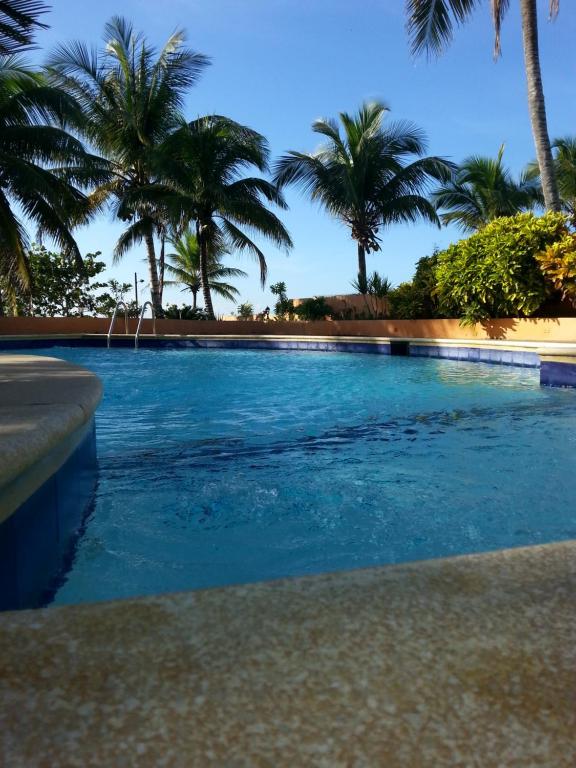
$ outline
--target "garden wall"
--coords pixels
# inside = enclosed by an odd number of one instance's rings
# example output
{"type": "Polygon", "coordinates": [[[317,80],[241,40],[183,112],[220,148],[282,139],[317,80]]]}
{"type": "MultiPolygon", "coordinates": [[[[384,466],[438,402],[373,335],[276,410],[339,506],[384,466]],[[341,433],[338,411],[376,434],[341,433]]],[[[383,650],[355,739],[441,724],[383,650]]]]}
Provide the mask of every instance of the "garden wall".
{"type": "MultiPolygon", "coordinates": [[[[576,318],[535,318],[531,319],[506,319],[494,320],[471,327],[461,326],[458,320],[371,320],[299,322],[157,320],[157,334],[196,335],[282,335],[315,336],[357,336],[423,339],[458,339],[481,340],[497,339],[515,341],[576,342],[576,318]]],[[[110,322],[110,318],[59,318],[12,317],[0,319],[0,336],[21,335],[58,335],[107,334],[110,322]]],[[[144,320],[143,333],[152,333],[152,320],[144,320]]],[[[124,319],[118,318],[115,333],[124,333],[124,319]]],[[[130,320],[130,332],[135,333],[136,320],[130,320]]]]}

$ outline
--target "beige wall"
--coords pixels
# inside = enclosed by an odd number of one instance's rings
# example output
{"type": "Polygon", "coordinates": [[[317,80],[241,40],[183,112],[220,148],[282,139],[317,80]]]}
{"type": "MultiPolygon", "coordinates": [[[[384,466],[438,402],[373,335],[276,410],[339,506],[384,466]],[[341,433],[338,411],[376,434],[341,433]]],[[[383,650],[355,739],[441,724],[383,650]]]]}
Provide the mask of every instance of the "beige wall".
{"type": "MultiPolygon", "coordinates": [[[[162,334],[201,335],[223,335],[246,334],[318,336],[367,336],[413,338],[476,339],[500,339],[520,341],[567,341],[576,342],[576,318],[537,318],[531,319],[509,319],[495,320],[473,327],[462,327],[457,320],[401,320],[290,322],[234,321],[229,322],[215,321],[157,320],[157,333],[162,334]]],[[[107,333],[110,321],[106,318],[42,318],[19,317],[15,318],[0,318],[0,335],[30,335],[107,333]]],[[[152,320],[144,320],[143,333],[152,333],[152,320]]],[[[123,320],[118,319],[115,331],[123,333],[123,320]]],[[[136,320],[130,322],[130,331],[134,333],[136,320]]]]}

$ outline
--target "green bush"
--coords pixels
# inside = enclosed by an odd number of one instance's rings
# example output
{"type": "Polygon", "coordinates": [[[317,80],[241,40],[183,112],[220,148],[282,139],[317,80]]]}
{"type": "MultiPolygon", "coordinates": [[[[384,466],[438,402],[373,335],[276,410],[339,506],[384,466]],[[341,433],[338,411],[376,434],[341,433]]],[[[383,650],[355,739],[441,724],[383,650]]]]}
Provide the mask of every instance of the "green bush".
{"type": "Polygon", "coordinates": [[[528,316],[535,312],[553,289],[539,267],[536,256],[546,248],[564,237],[567,232],[566,217],[559,213],[550,213],[538,218],[529,212],[512,217],[498,218],[470,237],[455,244],[439,254],[435,274],[439,310],[449,316],[454,313],[467,324],[495,317],[528,316]]]}
{"type": "Polygon", "coordinates": [[[567,232],[562,239],[550,245],[543,251],[536,255],[539,266],[546,278],[550,281],[554,288],[559,293],[562,300],[568,300],[576,307],[576,234],[567,232]]]}
{"type": "Polygon", "coordinates": [[[324,297],[320,296],[303,300],[301,304],[294,309],[295,314],[302,320],[311,321],[318,320],[322,320],[327,317],[331,317],[333,310],[326,302],[324,297]]]}
{"type": "Polygon", "coordinates": [[[203,308],[194,308],[190,305],[183,304],[179,306],[175,304],[169,304],[164,309],[164,317],[167,319],[201,320],[207,320],[208,316],[203,308]]]}
{"type": "Polygon", "coordinates": [[[438,259],[438,253],[436,249],[432,255],[423,257],[417,262],[415,274],[412,281],[402,283],[390,292],[388,296],[390,307],[389,313],[391,317],[398,319],[426,319],[450,316],[440,311],[436,291],[436,270],[438,259]]]}

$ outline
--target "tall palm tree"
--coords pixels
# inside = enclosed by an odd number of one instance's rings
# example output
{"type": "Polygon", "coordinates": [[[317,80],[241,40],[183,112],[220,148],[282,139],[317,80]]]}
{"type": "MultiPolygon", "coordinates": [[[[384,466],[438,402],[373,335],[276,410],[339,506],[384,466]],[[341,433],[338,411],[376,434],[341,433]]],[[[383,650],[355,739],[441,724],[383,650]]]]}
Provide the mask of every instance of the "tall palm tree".
{"type": "MultiPolygon", "coordinates": [[[[554,171],[552,151],[549,137],[539,55],[537,8],[536,0],[519,0],[521,15],[525,67],[528,89],[528,100],[530,117],[542,182],[542,187],[545,205],[548,210],[560,210],[561,205],[554,171]]],[[[409,33],[414,53],[426,52],[437,54],[451,41],[455,25],[465,22],[483,0],[406,0],[409,33]]],[[[495,57],[500,55],[500,35],[501,25],[511,0],[490,0],[495,30],[495,57]]],[[[550,17],[556,17],[559,7],[559,0],[549,0],[550,17]]]]}
{"type": "MultiPolygon", "coordinates": [[[[566,136],[553,140],[552,146],[554,161],[554,167],[561,203],[561,209],[569,215],[574,225],[576,225],[576,137],[566,136]]],[[[539,169],[537,161],[528,165],[528,172],[534,175],[539,175],[539,169]]]]}
{"type": "Polygon", "coordinates": [[[444,224],[455,224],[464,231],[478,230],[494,219],[503,216],[511,216],[524,211],[530,210],[542,202],[542,194],[537,174],[530,170],[524,171],[518,182],[514,180],[509,170],[503,164],[504,145],[502,145],[496,158],[473,156],[466,158],[459,167],[453,178],[434,192],[433,197],[438,208],[444,210],[440,217],[444,224]]]}
{"type": "Polygon", "coordinates": [[[208,272],[210,252],[220,242],[233,251],[244,252],[258,260],[261,282],[265,286],[267,271],[266,256],[250,235],[256,234],[270,240],[276,247],[289,248],[292,244],[289,234],[279,218],[266,206],[270,202],[281,208],[287,208],[283,198],[274,184],[260,177],[242,175],[244,169],[253,167],[262,172],[267,171],[269,152],[266,140],[258,133],[222,116],[206,116],[190,122],[172,134],[163,146],[159,165],[163,178],[163,184],[152,185],[138,194],[139,203],[165,206],[165,216],[182,228],[193,225],[200,250],[200,269],[205,308],[209,318],[214,319],[208,272]]]}
{"type": "MultiPolygon", "coordinates": [[[[80,108],[68,94],[48,83],[43,75],[33,70],[19,53],[0,55],[0,274],[4,291],[9,294],[30,288],[30,274],[27,255],[29,243],[25,225],[30,223],[42,235],[47,235],[81,266],[82,260],[72,232],[74,226],[86,221],[89,213],[88,200],[82,190],[85,186],[108,177],[105,164],[85,151],[80,141],[67,132],[64,126],[79,127],[83,119],[80,108]]],[[[32,15],[27,27],[23,22],[18,26],[9,46],[13,51],[22,40],[22,49],[30,43],[30,28],[34,26],[32,15]]],[[[0,46],[8,47],[2,42],[2,35],[10,39],[10,29],[1,14],[5,10],[0,2],[0,46]]],[[[18,12],[22,14],[25,5],[29,12],[33,4],[22,3],[7,4],[19,7],[18,12]]]]}
{"type": "Polygon", "coordinates": [[[576,225],[576,137],[571,136],[555,139],[552,145],[554,152],[554,166],[563,210],[567,212],[576,225]]]}
{"type": "Polygon", "coordinates": [[[439,220],[434,207],[424,195],[431,180],[446,181],[450,176],[453,165],[440,157],[424,157],[426,142],[422,131],[408,122],[398,122],[383,126],[383,119],[388,109],[383,103],[365,103],[355,117],[341,112],[340,118],[344,131],[343,137],[335,120],[322,119],[314,122],[312,128],[315,132],[327,137],[329,141],[312,154],[291,151],[280,159],[275,166],[275,180],[280,186],[292,183],[298,185],[329,212],[350,228],[352,237],[357,243],[359,280],[366,282],[366,254],[381,249],[378,234],[380,228],[399,222],[412,222],[421,217],[439,225],[439,220]]]}
{"type": "Polygon", "coordinates": [[[161,313],[162,291],[156,252],[155,236],[163,236],[165,226],[158,205],[140,201],[134,192],[157,182],[157,153],[163,142],[183,121],[181,111],[186,93],[193,86],[208,63],[207,58],[184,47],[184,33],[180,31],[173,34],[159,53],[124,19],[115,16],[105,27],[105,48],[99,53],[79,42],[59,46],[49,59],[48,70],[54,80],[78,100],[86,117],[84,135],[98,151],[113,163],[114,180],[99,187],[94,196],[95,203],[110,202],[115,217],[129,224],[115,246],[115,258],[119,259],[133,246],[144,242],[147,250],[152,302],[157,313],[161,313]]]}
{"type": "MultiPolygon", "coordinates": [[[[180,284],[185,286],[184,290],[189,290],[193,297],[193,309],[197,309],[197,297],[202,287],[202,282],[200,268],[200,249],[196,235],[188,228],[180,238],[168,241],[174,248],[175,252],[167,255],[166,271],[174,280],[166,281],[165,285],[180,284]]],[[[208,253],[207,274],[208,285],[211,292],[225,299],[233,301],[239,296],[239,291],[235,286],[223,281],[233,278],[248,277],[247,273],[240,269],[226,266],[222,262],[222,258],[230,252],[222,243],[215,243],[208,253]]]]}

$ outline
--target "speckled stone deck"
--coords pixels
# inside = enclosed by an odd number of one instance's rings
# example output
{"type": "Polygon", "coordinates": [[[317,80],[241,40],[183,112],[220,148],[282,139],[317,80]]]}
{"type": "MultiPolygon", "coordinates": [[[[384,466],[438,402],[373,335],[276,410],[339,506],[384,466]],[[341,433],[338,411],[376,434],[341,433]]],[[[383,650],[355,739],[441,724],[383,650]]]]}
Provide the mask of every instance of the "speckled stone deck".
{"type": "Polygon", "coordinates": [[[497,553],[142,599],[0,615],[0,764],[10,768],[116,766],[326,767],[442,768],[449,766],[488,768],[573,768],[576,764],[576,541],[497,553]]]}

